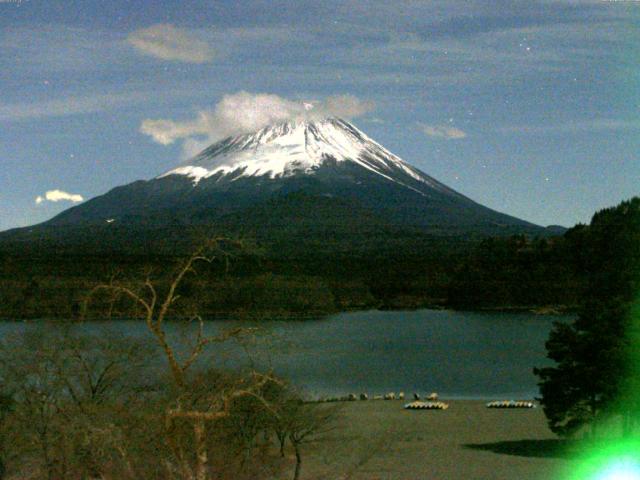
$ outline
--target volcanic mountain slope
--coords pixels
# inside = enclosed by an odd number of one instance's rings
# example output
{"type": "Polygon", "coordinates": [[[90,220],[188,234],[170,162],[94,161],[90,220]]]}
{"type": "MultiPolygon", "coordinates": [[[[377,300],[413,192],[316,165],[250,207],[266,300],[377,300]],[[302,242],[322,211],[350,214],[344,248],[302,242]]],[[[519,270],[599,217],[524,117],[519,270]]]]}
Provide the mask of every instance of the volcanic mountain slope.
{"type": "Polygon", "coordinates": [[[413,228],[432,233],[452,232],[487,233],[541,232],[541,228],[519,219],[489,209],[469,199],[408,164],[371,139],[347,121],[335,117],[321,120],[289,122],[267,127],[253,133],[227,138],[210,146],[185,164],[153,179],[125,185],[63,212],[43,225],[50,227],[94,225],[217,225],[290,227],[294,224],[319,225],[338,228],[359,225],[413,228]]]}

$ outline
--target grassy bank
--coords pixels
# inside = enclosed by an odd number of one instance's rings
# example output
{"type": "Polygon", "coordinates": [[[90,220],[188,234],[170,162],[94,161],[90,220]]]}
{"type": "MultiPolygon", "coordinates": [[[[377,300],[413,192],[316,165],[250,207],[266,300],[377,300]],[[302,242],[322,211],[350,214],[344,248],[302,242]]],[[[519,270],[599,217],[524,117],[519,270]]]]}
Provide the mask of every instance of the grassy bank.
{"type": "Polygon", "coordinates": [[[549,431],[541,409],[503,410],[487,409],[484,402],[478,401],[457,400],[448,402],[450,406],[446,411],[410,411],[402,409],[403,401],[344,402],[338,426],[321,440],[307,446],[303,479],[399,480],[418,479],[505,479],[550,480],[562,478],[559,473],[571,465],[568,452],[561,441],[549,431]]]}

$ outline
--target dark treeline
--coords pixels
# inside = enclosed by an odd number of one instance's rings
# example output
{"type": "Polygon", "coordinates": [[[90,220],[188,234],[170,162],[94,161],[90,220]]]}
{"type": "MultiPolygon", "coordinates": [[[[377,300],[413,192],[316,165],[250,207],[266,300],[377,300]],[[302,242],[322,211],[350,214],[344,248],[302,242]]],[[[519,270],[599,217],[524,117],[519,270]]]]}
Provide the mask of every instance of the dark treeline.
{"type": "MultiPolygon", "coordinates": [[[[583,287],[582,280],[587,227],[578,226],[557,237],[534,238],[521,235],[504,237],[476,238],[429,236],[419,232],[375,231],[350,235],[332,231],[283,233],[269,237],[244,233],[244,246],[225,258],[199,268],[198,274],[184,284],[182,295],[196,300],[203,315],[311,316],[351,309],[443,307],[470,309],[490,309],[573,308],[583,287]]],[[[85,295],[95,285],[106,281],[114,275],[121,279],[137,278],[149,272],[160,282],[197,242],[165,243],[159,247],[149,238],[148,248],[129,248],[121,238],[119,248],[88,244],[72,247],[44,242],[0,245],[0,317],[9,318],[72,317],[78,315],[85,295]]]]}
{"type": "Polygon", "coordinates": [[[575,307],[579,300],[585,287],[584,278],[584,251],[583,244],[586,240],[586,228],[578,225],[560,237],[531,239],[523,236],[515,236],[504,239],[490,238],[482,241],[465,257],[458,262],[447,290],[447,298],[450,305],[465,308],[525,307],[548,306],[565,309],[575,307]]]}
{"type": "MultiPolygon", "coordinates": [[[[226,256],[199,268],[198,274],[183,285],[182,297],[197,303],[201,314],[209,316],[315,316],[344,310],[437,307],[465,309],[532,309],[551,312],[575,309],[586,287],[590,253],[597,239],[590,226],[578,225],[561,235],[545,237],[519,236],[477,237],[428,235],[418,230],[358,226],[348,229],[303,224],[228,232],[221,226],[222,235],[241,239],[242,246],[233,248],[226,256]]],[[[119,229],[80,230],[66,233],[75,237],[75,242],[63,241],[65,231],[57,230],[34,241],[17,238],[0,243],[0,318],[74,317],[79,314],[84,297],[91,288],[112,278],[137,279],[149,274],[160,283],[199,242],[212,236],[200,228],[196,234],[185,227],[149,230],[119,227],[119,229]]]]}

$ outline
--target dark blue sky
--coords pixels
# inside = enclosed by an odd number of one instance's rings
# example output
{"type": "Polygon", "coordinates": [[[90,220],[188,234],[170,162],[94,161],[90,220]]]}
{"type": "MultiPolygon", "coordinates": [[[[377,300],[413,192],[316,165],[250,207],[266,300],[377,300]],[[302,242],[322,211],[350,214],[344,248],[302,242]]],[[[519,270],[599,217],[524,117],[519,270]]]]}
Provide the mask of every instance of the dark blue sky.
{"type": "Polygon", "coordinates": [[[587,0],[543,1],[376,1],[86,1],[0,0],[0,230],[40,222],[69,207],[78,196],[88,199],[121,184],[158,175],[179,163],[190,150],[215,138],[216,107],[223,98],[236,98],[239,92],[277,95],[277,101],[324,101],[328,96],[351,95],[369,107],[353,115],[354,124],[405,160],[480,203],[536,223],[569,225],[588,221],[594,211],[640,193],[640,2],[587,0]],[[142,133],[144,120],[170,120],[171,142],[159,143],[158,124],[142,133]]]}

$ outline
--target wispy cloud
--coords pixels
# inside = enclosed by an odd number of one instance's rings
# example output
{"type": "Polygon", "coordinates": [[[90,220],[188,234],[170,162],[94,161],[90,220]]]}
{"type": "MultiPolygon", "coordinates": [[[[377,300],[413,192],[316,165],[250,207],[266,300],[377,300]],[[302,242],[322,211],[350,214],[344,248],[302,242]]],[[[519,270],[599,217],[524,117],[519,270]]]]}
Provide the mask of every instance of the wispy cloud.
{"type": "Polygon", "coordinates": [[[214,58],[214,50],[207,42],[198,38],[192,33],[169,24],[158,24],[142,29],[136,30],[128,36],[127,41],[139,51],[144,54],[165,60],[180,61],[190,63],[208,63],[214,58]]]}
{"type": "Polygon", "coordinates": [[[35,202],[38,206],[39,205],[46,201],[53,202],[65,201],[69,201],[75,203],[81,202],[85,199],[79,194],[73,194],[57,189],[47,191],[44,195],[40,195],[36,197],[35,202]]]}
{"type": "Polygon", "coordinates": [[[367,123],[374,124],[385,124],[385,120],[379,117],[373,117],[363,120],[367,123]]]}
{"type": "Polygon", "coordinates": [[[561,135],[585,132],[611,131],[630,130],[640,130],[640,121],[616,119],[601,118],[597,119],[570,121],[543,125],[517,125],[501,127],[496,128],[495,131],[499,133],[514,134],[527,134],[536,135],[563,134],[561,135]]]}
{"type": "Polygon", "coordinates": [[[157,143],[164,145],[169,145],[175,142],[176,140],[198,135],[204,135],[210,132],[213,127],[210,123],[210,117],[207,112],[201,111],[198,114],[196,119],[187,121],[175,121],[167,119],[145,119],[140,126],[140,132],[151,137],[157,143]]]}
{"type": "Polygon", "coordinates": [[[140,128],[141,132],[152,137],[155,142],[165,145],[169,145],[180,139],[185,139],[185,155],[189,155],[201,147],[227,136],[254,131],[270,124],[292,120],[322,118],[330,116],[353,118],[361,116],[373,109],[373,103],[363,100],[351,95],[330,96],[320,101],[295,101],[271,94],[256,94],[242,91],[234,94],[225,95],[213,109],[199,111],[195,120],[177,121],[165,119],[147,119],[143,121],[140,128]],[[199,140],[192,137],[207,137],[199,140]]]}
{"type": "Polygon", "coordinates": [[[92,113],[141,102],[150,98],[151,94],[147,92],[130,92],[126,93],[99,94],[83,96],[71,96],[63,99],[47,100],[39,102],[31,102],[7,104],[0,103],[0,121],[16,121],[42,118],[47,117],[92,113]]]}
{"type": "Polygon", "coordinates": [[[72,95],[61,98],[22,102],[8,103],[0,102],[0,122],[13,122],[42,119],[44,118],[95,113],[119,109],[147,103],[152,104],[157,107],[159,103],[158,98],[162,98],[162,103],[175,100],[201,96],[200,91],[194,87],[192,83],[187,83],[176,85],[170,83],[161,87],[149,88],[142,87],[128,91],[120,91],[80,95],[72,95]]]}
{"type": "Polygon", "coordinates": [[[430,125],[419,123],[418,124],[419,129],[425,134],[432,137],[442,138],[450,140],[461,139],[467,137],[467,133],[458,128],[452,126],[444,125],[430,125]]]}

